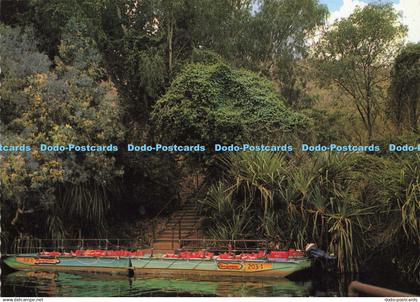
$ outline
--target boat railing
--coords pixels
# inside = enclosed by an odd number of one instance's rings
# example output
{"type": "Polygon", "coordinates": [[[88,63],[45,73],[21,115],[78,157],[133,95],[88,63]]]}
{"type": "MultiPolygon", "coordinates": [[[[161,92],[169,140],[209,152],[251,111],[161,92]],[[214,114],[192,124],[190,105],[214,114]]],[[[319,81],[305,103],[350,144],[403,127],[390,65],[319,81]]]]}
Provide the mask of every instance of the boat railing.
{"type": "Polygon", "coordinates": [[[229,251],[233,252],[244,251],[253,251],[266,250],[268,249],[269,241],[267,240],[253,240],[249,239],[235,240],[206,239],[180,239],[180,248],[187,250],[191,250],[204,249],[218,252],[229,251]]]}
{"type": "Polygon", "coordinates": [[[119,250],[123,249],[130,250],[135,250],[144,248],[146,246],[140,241],[136,240],[115,238],[111,239],[110,238],[102,239],[95,238],[79,239],[49,239],[27,238],[17,238],[12,245],[8,253],[15,254],[21,254],[38,253],[44,251],[53,251],[66,252],[78,250],[96,249],[111,250],[119,250]]]}
{"type": "Polygon", "coordinates": [[[182,251],[195,251],[204,250],[218,254],[227,252],[237,254],[264,251],[268,251],[269,245],[269,240],[230,240],[208,239],[185,239],[173,238],[171,239],[160,239],[155,241],[155,243],[169,243],[158,248],[150,248],[152,255],[155,253],[159,254],[166,253],[170,253],[182,251]]]}
{"type": "MultiPolygon", "coordinates": [[[[106,250],[136,250],[141,249],[153,251],[147,244],[137,240],[115,238],[99,239],[95,238],[81,239],[49,239],[27,238],[17,238],[11,249],[7,254],[32,254],[47,251],[69,252],[79,250],[97,249],[106,250]]],[[[269,247],[269,240],[259,240],[245,239],[239,240],[201,239],[181,239],[157,240],[160,242],[172,242],[171,248],[159,248],[159,253],[166,252],[173,252],[177,250],[188,251],[206,250],[210,252],[219,253],[227,252],[234,253],[242,253],[255,252],[264,250],[267,251],[269,247]]]]}

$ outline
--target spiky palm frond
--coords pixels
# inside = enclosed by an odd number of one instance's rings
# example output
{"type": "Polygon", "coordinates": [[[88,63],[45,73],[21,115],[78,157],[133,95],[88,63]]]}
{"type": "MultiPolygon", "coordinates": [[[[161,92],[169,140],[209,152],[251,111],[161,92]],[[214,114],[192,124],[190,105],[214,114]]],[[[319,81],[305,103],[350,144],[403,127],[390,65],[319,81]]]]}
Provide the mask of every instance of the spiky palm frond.
{"type": "Polygon", "coordinates": [[[110,206],[109,193],[108,195],[109,190],[103,185],[93,181],[88,183],[74,184],[68,184],[59,191],[58,201],[60,199],[60,206],[63,213],[66,213],[65,219],[71,218],[72,221],[77,221],[78,228],[88,227],[92,230],[96,230],[96,233],[100,233],[104,229],[106,213],[110,206]]]}

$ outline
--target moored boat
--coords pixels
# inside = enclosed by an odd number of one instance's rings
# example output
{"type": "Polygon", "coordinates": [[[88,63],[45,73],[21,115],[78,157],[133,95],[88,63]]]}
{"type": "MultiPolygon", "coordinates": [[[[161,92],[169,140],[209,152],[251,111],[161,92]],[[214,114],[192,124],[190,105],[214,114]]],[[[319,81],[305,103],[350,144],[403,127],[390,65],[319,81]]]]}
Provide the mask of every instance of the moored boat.
{"type": "Polygon", "coordinates": [[[4,261],[10,267],[17,270],[52,271],[95,271],[115,273],[127,273],[142,274],[153,273],[218,275],[229,276],[254,276],[285,277],[297,271],[310,267],[311,263],[309,259],[305,257],[303,252],[293,250],[285,251],[273,251],[267,254],[263,252],[255,253],[244,253],[237,255],[226,253],[216,255],[205,252],[182,252],[178,254],[153,255],[145,254],[141,251],[132,252],[124,251],[107,251],[96,250],[70,253],[60,253],[56,252],[32,254],[23,254],[8,256],[4,261]]]}

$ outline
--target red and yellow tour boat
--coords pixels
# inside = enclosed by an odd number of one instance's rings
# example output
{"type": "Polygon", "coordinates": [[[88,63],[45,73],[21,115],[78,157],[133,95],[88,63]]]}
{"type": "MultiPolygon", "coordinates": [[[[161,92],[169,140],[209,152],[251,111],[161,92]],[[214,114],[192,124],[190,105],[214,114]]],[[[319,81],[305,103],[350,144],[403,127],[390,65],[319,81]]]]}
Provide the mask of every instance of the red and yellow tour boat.
{"type": "Polygon", "coordinates": [[[91,271],[117,273],[145,274],[149,273],[192,274],[201,274],[219,276],[249,276],[286,277],[295,272],[309,268],[311,263],[303,251],[292,249],[281,251],[275,251],[257,250],[253,252],[243,252],[233,251],[217,253],[206,250],[190,251],[182,251],[164,254],[155,254],[141,250],[132,251],[124,250],[97,250],[79,250],[68,252],[45,252],[10,255],[3,260],[10,267],[17,270],[48,271],[91,271]]]}

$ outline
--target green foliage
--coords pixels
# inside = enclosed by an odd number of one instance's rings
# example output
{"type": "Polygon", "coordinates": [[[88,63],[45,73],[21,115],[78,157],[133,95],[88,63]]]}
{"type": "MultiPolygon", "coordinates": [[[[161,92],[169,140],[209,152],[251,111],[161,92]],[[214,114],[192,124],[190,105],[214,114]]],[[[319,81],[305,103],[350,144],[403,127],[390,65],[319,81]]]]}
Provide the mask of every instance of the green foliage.
{"type": "Polygon", "coordinates": [[[200,47],[213,50],[231,62],[241,64],[246,56],[245,52],[248,51],[250,45],[249,38],[250,22],[252,18],[252,11],[253,5],[257,2],[250,0],[241,1],[219,0],[215,1],[209,0],[204,0],[198,5],[192,0],[193,14],[191,30],[191,34],[193,41],[195,47],[200,47]]]}
{"type": "Polygon", "coordinates": [[[77,36],[82,40],[88,37],[95,39],[105,60],[107,71],[116,85],[127,107],[127,119],[143,127],[153,104],[162,94],[167,86],[179,70],[184,62],[188,61],[194,48],[202,48],[211,49],[238,66],[261,71],[273,79],[282,81],[281,92],[289,104],[298,107],[311,98],[304,92],[306,83],[304,74],[294,63],[295,59],[306,56],[307,46],[305,39],[309,37],[317,26],[323,24],[327,13],[326,8],[314,0],[286,1],[233,1],[223,0],[218,1],[202,0],[198,6],[196,1],[188,0],[171,1],[151,0],[136,2],[129,0],[120,0],[46,1],[33,0],[21,8],[25,13],[16,17],[24,25],[30,25],[34,27],[41,51],[46,51],[52,59],[59,54],[60,43],[72,32],[79,32],[83,34],[77,36]],[[76,22],[80,28],[71,27],[76,22]],[[256,4],[260,8],[253,12],[256,4]]]}
{"type": "Polygon", "coordinates": [[[216,143],[245,143],[257,136],[261,140],[272,139],[272,143],[279,141],[281,136],[303,134],[308,131],[311,121],[303,115],[288,110],[277,95],[271,83],[250,72],[243,70],[235,70],[222,63],[212,65],[196,64],[187,65],[174,81],[164,96],[157,102],[153,112],[153,118],[157,132],[164,142],[179,144],[192,144],[205,143],[209,145],[216,143]]]}
{"type": "Polygon", "coordinates": [[[134,218],[139,214],[143,217],[154,217],[165,205],[169,204],[169,210],[176,208],[179,201],[180,182],[183,174],[176,162],[171,156],[163,156],[160,154],[135,154],[128,152],[123,155],[121,160],[126,166],[124,175],[120,182],[120,186],[125,189],[120,194],[121,200],[113,205],[113,213],[122,215],[122,219],[127,219],[127,217],[134,218]]]}
{"type": "Polygon", "coordinates": [[[149,0],[136,3],[130,0],[122,0],[114,1],[106,0],[104,8],[98,12],[100,19],[100,23],[97,28],[97,40],[106,62],[107,71],[116,85],[125,102],[126,108],[126,117],[131,125],[145,125],[149,116],[149,112],[156,99],[161,96],[166,86],[171,79],[173,72],[179,68],[181,62],[189,57],[191,48],[188,32],[185,27],[188,27],[188,6],[183,5],[185,1],[155,1],[149,0]]]}
{"type": "Polygon", "coordinates": [[[280,58],[281,60],[305,57],[308,51],[307,38],[311,36],[317,28],[324,23],[328,14],[328,10],[326,6],[320,5],[318,1],[308,0],[289,1],[265,0],[260,3],[260,7],[251,23],[251,38],[248,43],[252,43],[252,41],[259,41],[259,43],[253,43],[251,50],[253,55],[252,59],[257,61],[250,64],[266,64],[265,72],[269,72],[280,58]]]}
{"type": "Polygon", "coordinates": [[[417,154],[409,154],[404,156],[400,156],[389,163],[387,167],[377,174],[372,177],[377,187],[381,189],[374,195],[384,203],[382,208],[384,215],[379,217],[379,222],[374,222],[383,226],[383,232],[375,239],[385,253],[389,255],[401,270],[418,282],[420,281],[420,257],[418,252],[418,248],[420,244],[420,230],[419,226],[420,208],[420,199],[419,184],[420,180],[419,157],[417,154]]]}
{"type": "Polygon", "coordinates": [[[34,28],[34,34],[37,39],[40,51],[47,53],[52,60],[59,52],[58,48],[62,39],[62,35],[65,30],[67,22],[72,18],[76,18],[85,22],[89,22],[89,19],[94,17],[97,8],[94,6],[100,6],[102,0],[29,0],[25,4],[25,10],[18,14],[17,19],[17,24],[23,27],[30,26],[34,28]]]}
{"type": "Polygon", "coordinates": [[[195,23],[192,29],[192,34],[195,44],[215,51],[231,62],[238,66],[245,67],[264,72],[269,75],[279,60],[305,57],[307,50],[306,40],[316,28],[323,23],[328,12],[326,7],[313,0],[285,1],[272,0],[256,1],[230,1],[226,0],[214,1],[206,0],[201,2],[200,6],[195,8],[195,23]]]}
{"type": "Polygon", "coordinates": [[[418,122],[420,114],[419,103],[420,92],[420,43],[415,44],[409,44],[403,48],[396,58],[394,63],[392,75],[392,80],[390,88],[389,109],[389,113],[399,129],[409,129],[417,133],[418,131],[418,122]]]}
{"type": "Polygon", "coordinates": [[[279,90],[284,99],[286,104],[296,109],[300,109],[304,107],[310,107],[316,99],[308,92],[307,85],[311,76],[303,65],[309,49],[307,40],[312,37],[316,29],[323,25],[328,14],[328,9],[317,1],[309,0],[289,1],[265,0],[260,2],[260,8],[249,22],[248,34],[242,42],[245,44],[237,56],[242,59],[247,67],[261,71],[272,79],[279,83],[279,90]]]}
{"type": "MultiPolygon", "coordinates": [[[[414,252],[418,245],[419,235],[418,220],[420,208],[418,190],[420,175],[417,165],[404,160],[399,163],[369,155],[321,153],[311,157],[301,154],[289,158],[275,153],[230,153],[224,158],[220,158],[220,168],[224,172],[220,180],[211,186],[202,200],[203,210],[208,218],[209,234],[227,239],[258,238],[281,238],[285,249],[290,245],[303,248],[308,241],[314,241],[322,248],[337,255],[339,271],[358,271],[360,265],[369,260],[369,256],[377,252],[390,251],[388,260],[397,256],[401,259],[398,246],[404,246],[404,252],[414,252]]],[[[402,260],[401,266],[414,272],[418,272],[419,267],[402,260]]]]}
{"type": "Polygon", "coordinates": [[[60,59],[67,65],[71,65],[78,70],[83,70],[87,75],[96,80],[106,79],[106,71],[104,67],[104,61],[102,55],[99,51],[96,41],[90,36],[89,28],[86,24],[74,17],[73,17],[63,26],[60,45],[58,47],[60,59]]]}
{"type": "Polygon", "coordinates": [[[344,114],[340,112],[330,112],[320,109],[313,108],[301,110],[305,114],[310,118],[315,121],[312,128],[315,138],[312,140],[317,143],[326,145],[331,143],[338,144],[343,144],[343,145],[355,142],[357,143],[356,138],[352,135],[351,130],[347,125],[354,124],[356,118],[349,114],[344,114]]]}
{"type": "Polygon", "coordinates": [[[216,53],[213,51],[205,49],[200,49],[194,48],[192,52],[191,58],[191,62],[194,63],[199,63],[208,65],[222,63],[226,63],[221,56],[216,53]]]}
{"type": "Polygon", "coordinates": [[[407,29],[398,22],[398,15],[391,5],[380,5],[372,4],[362,8],[358,8],[348,18],[337,21],[333,24],[332,28],[325,32],[318,44],[314,68],[318,70],[320,81],[328,83],[332,83],[340,88],[347,97],[353,101],[367,131],[369,140],[371,140],[374,133],[375,121],[379,114],[380,104],[384,99],[384,84],[388,77],[387,73],[398,50],[402,43],[407,29]]]}
{"type": "MultiPolygon", "coordinates": [[[[14,220],[1,220],[6,229],[23,221],[19,217],[28,212],[47,217],[45,221],[50,236],[64,236],[63,231],[69,231],[88,226],[97,231],[103,226],[105,213],[109,205],[109,190],[114,179],[123,172],[117,165],[114,157],[106,153],[38,152],[38,144],[55,144],[107,145],[111,142],[115,144],[120,141],[124,133],[119,120],[121,114],[115,89],[110,82],[97,83],[88,75],[89,69],[80,70],[57,61],[55,72],[50,72],[37,66],[38,61],[34,60],[34,66],[29,62],[22,74],[7,67],[3,80],[12,83],[20,82],[17,92],[26,102],[15,111],[15,115],[2,118],[4,145],[13,145],[24,144],[34,147],[29,153],[20,152],[7,154],[0,164],[1,188],[2,198],[6,200],[4,207],[10,212],[16,211],[14,220]],[[64,227],[68,221],[72,221],[70,226],[64,227]]],[[[45,57],[32,48],[20,52],[16,45],[16,55],[10,56],[7,48],[0,48],[1,56],[8,56],[11,65],[19,66],[28,58],[42,58],[45,62],[45,57]]],[[[7,45],[16,40],[23,39],[21,45],[28,45],[32,38],[26,35],[21,36],[19,29],[1,28],[8,33],[9,40],[3,45],[7,45]]],[[[29,225],[22,224],[24,229],[19,232],[43,232],[43,224],[37,229],[26,229],[29,225]]]]}
{"type": "MultiPolygon", "coordinates": [[[[273,189],[282,182],[281,170],[285,163],[284,158],[274,153],[264,153],[240,153],[242,154],[231,153],[228,157],[220,159],[220,166],[225,173],[222,180],[210,187],[206,195],[206,199],[200,202],[204,205],[205,214],[210,220],[209,233],[217,238],[229,239],[250,238],[254,238],[264,232],[263,228],[267,228],[269,233],[263,235],[271,235],[273,225],[264,222],[273,220],[273,213],[268,211],[273,207],[274,198],[273,189]],[[261,226],[257,224],[258,218],[261,218],[263,222],[261,226]]],[[[280,230],[276,227],[275,231],[280,230]]]]}
{"type": "Polygon", "coordinates": [[[0,79],[1,83],[0,90],[0,119],[4,124],[8,124],[12,120],[27,106],[27,99],[22,89],[28,85],[29,77],[38,73],[42,73],[47,72],[51,63],[46,55],[39,53],[36,48],[36,42],[33,37],[32,30],[17,30],[7,26],[0,24],[0,52],[1,68],[0,79]],[[16,58],[20,58],[17,63],[16,58]]]}
{"type": "Polygon", "coordinates": [[[313,100],[306,90],[306,84],[308,80],[307,72],[297,65],[297,60],[307,57],[308,45],[306,41],[314,32],[316,28],[324,23],[328,12],[326,7],[313,0],[285,1],[272,0],[256,1],[238,1],[234,2],[221,0],[222,1],[201,1],[201,5],[196,8],[192,35],[194,44],[215,51],[228,61],[239,67],[244,67],[259,72],[279,83],[280,92],[284,98],[286,104],[298,108],[313,100]]]}

